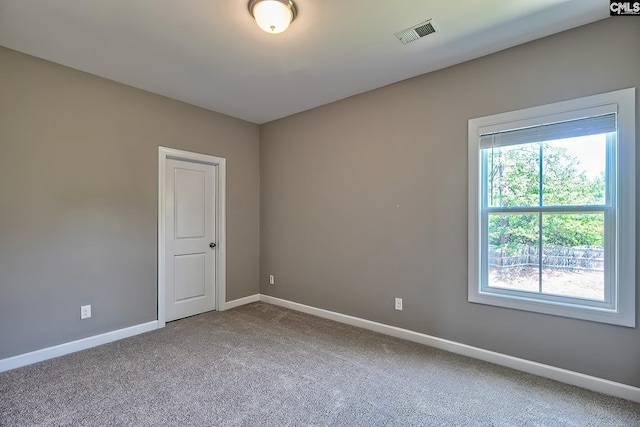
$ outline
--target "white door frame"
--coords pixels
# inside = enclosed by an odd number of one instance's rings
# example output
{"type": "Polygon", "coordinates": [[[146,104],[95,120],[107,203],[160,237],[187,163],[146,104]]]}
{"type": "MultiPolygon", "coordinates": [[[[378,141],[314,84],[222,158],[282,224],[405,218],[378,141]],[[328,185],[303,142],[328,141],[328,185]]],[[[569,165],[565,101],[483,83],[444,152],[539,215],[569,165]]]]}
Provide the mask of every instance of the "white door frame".
{"type": "Polygon", "coordinates": [[[216,193],[216,233],[217,237],[215,278],[216,296],[215,310],[220,311],[224,310],[226,299],[226,159],[219,157],[159,146],[158,191],[158,253],[157,257],[158,271],[157,296],[158,328],[164,327],[166,323],[166,305],[165,290],[166,286],[165,269],[165,247],[166,243],[165,228],[165,206],[166,162],[167,158],[213,165],[217,166],[216,193]]]}

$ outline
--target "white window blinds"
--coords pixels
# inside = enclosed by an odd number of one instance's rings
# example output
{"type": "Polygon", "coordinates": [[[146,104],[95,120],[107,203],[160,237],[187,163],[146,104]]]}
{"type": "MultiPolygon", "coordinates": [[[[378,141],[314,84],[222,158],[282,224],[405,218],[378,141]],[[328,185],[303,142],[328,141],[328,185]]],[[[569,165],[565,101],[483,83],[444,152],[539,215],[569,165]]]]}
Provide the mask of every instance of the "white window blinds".
{"type": "Polygon", "coordinates": [[[616,113],[610,113],[602,115],[559,122],[539,125],[506,131],[482,134],[480,136],[480,147],[481,149],[546,141],[592,135],[612,132],[616,131],[616,113]]]}

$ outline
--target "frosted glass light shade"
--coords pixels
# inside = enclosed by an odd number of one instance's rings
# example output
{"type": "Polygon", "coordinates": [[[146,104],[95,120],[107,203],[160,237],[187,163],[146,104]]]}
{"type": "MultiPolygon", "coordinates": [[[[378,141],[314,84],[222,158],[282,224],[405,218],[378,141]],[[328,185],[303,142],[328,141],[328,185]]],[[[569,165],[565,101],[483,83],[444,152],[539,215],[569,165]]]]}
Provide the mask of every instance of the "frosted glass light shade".
{"type": "Polygon", "coordinates": [[[260,0],[250,2],[250,10],[260,28],[266,32],[273,34],[281,33],[286,30],[293,19],[295,10],[292,3],[288,1],[272,0],[260,0]]]}

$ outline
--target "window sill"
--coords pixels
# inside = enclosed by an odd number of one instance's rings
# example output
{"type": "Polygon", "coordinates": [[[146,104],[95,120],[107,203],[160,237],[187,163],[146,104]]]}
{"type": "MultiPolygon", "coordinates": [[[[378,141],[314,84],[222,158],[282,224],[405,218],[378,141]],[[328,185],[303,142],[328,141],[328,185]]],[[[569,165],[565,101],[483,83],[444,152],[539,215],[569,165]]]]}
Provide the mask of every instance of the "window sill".
{"type": "Polygon", "coordinates": [[[625,313],[620,310],[599,308],[586,305],[582,305],[551,301],[543,301],[536,299],[519,296],[497,294],[486,292],[477,292],[469,295],[469,302],[519,310],[552,315],[609,324],[634,328],[636,325],[634,313],[625,313]]]}

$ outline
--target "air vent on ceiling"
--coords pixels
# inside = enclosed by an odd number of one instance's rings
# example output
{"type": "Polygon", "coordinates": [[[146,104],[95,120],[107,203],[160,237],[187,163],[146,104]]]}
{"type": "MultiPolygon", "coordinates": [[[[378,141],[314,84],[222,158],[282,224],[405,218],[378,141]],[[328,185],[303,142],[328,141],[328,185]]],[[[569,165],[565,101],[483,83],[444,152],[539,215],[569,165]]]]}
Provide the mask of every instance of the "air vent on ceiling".
{"type": "Polygon", "coordinates": [[[395,36],[404,44],[415,41],[428,35],[437,32],[437,30],[433,24],[431,19],[423,22],[411,27],[396,33],[395,32],[395,36]]]}

